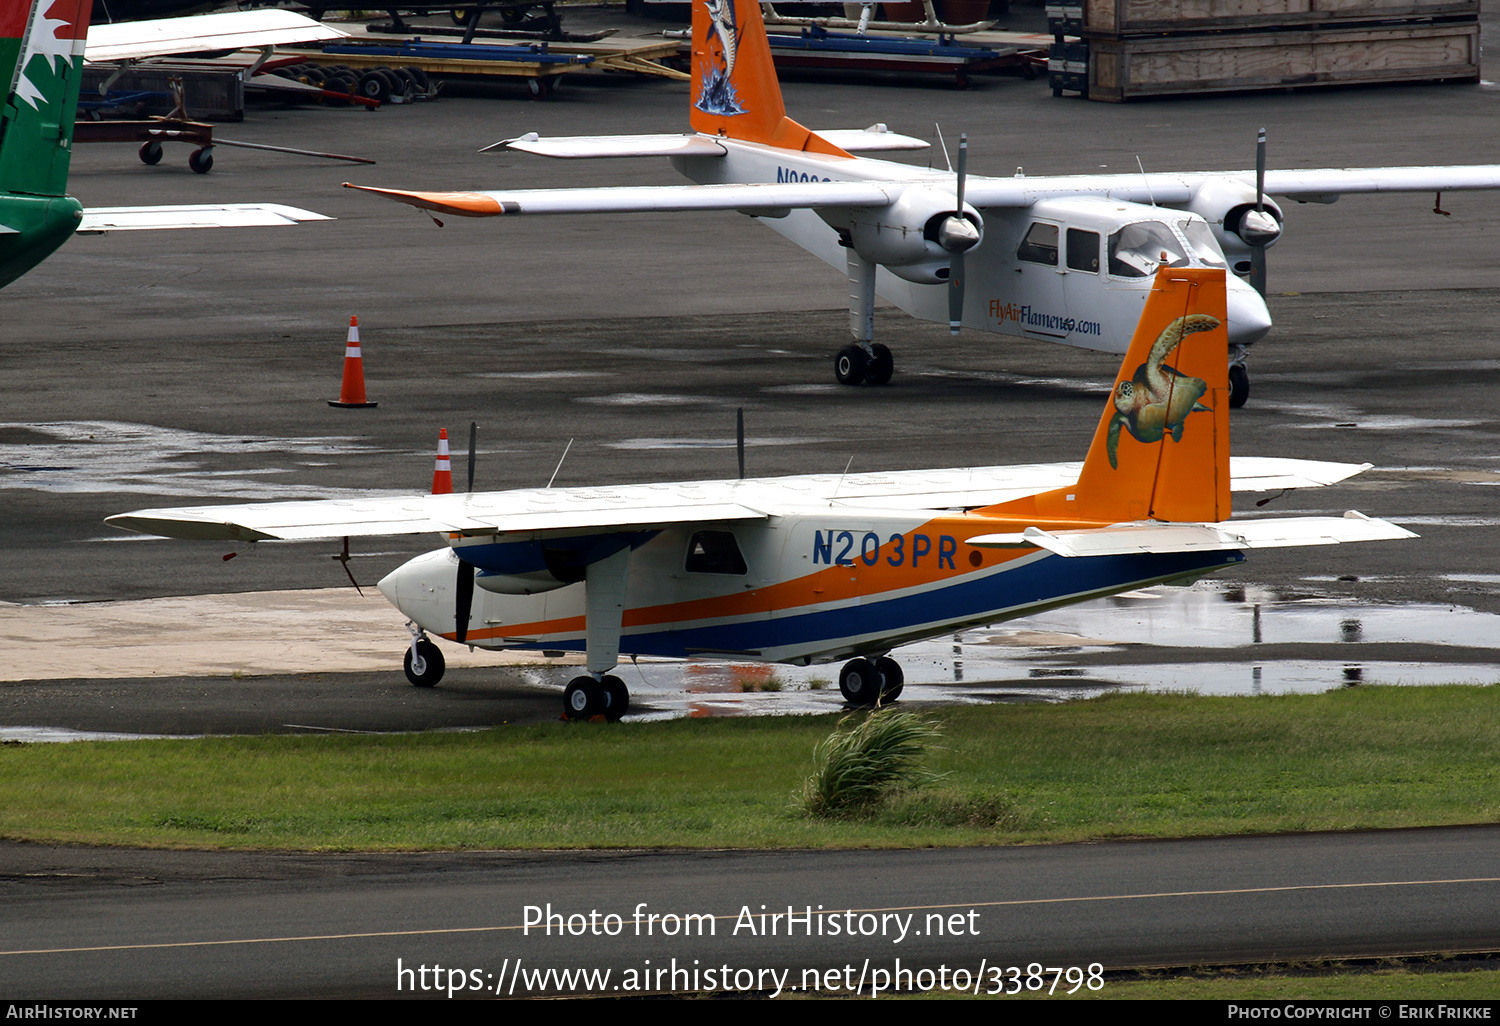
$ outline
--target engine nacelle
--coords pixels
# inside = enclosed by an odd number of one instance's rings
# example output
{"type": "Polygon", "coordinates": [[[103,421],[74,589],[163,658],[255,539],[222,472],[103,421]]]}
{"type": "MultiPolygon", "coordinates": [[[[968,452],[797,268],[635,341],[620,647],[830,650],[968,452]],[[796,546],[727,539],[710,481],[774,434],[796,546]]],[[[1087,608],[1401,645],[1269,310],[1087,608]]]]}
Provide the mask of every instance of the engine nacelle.
{"type": "Polygon", "coordinates": [[[1263,199],[1264,211],[1256,211],[1256,191],[1253,183],[1231,178],[1212,178],[1199,185],[1186,209],[1203,217],[1212,229],[1232,268],[1238,273],[1247,273],[1252,248],[1258,246],[1268,248],[1278,240],[1284,220],[1281,207],[1268,197],[1263,199]]]}
{"type": "MultiPolygon", "coordinates": [[[[938,190],[912,187],[906,189],[894,203],[882,208],[852,210],[846,230],[849,243],[858,255],[869,262],[883,266],[901,278],[918,284],[939,284],[948,281],[953,253],[938,241],[944,225],[955,213],[955,195],[938,190]]],[[[982,240],[983,220],[972,206],[964,204],[963,216],[982,240]]],[[[963,248],[973,248],[977,241],[963,248]]]]}
{"type": "Polygon", "coordinates": [[[566,586],[572,582],[559,580],[549,571],[544,571],[522,574],[499,574],[482,571],[476,572],[474,582],[477,587],[492,593],[510,595],[526,595],[542,593],[566,586]]]}

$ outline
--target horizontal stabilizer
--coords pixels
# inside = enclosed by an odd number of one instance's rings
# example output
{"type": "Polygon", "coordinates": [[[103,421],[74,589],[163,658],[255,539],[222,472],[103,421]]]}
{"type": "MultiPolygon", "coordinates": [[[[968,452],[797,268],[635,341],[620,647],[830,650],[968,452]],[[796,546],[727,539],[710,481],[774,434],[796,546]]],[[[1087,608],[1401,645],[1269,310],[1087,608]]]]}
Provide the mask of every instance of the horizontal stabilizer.
{"type": "Polygon", "coordinates": [[[85,209],[77,232],[83,234],[116,231],[194,228],[211,228],[291,225],[302,221],[331,220],[328,216],[298,208],[279,204],[204,204],[198,205],[123,207],[85,209]]]}
{"type": "Polygon", "coordinates": [[[268,9],[153,20],[96,25],[89,29],[85,59],[90,62],[110,62],[191,53],[225,51],[346,38],[349,33],[288,10],[268,9]]]}
{"type": "Polygon", "coordinates": [[[930,144],[924,140],[890,131],[884,123],[878,123],[864,129],[848,129],[818,130],[814,133],[835,146],[852,153],[902,151],[930,149],[930,144]]]}
{"type": "Polygon", "coordinates": [[[1106,556],[1318,545],[1411,538],[1417,535],[1396,525],[1349,510],[1343,517],[1313,517],[1232,521],[1194,524],[1153,522],[1122,524],[1100,529],[1045,531],[1031,526],[1018,533],[982,535],[966,539],[967,544],[978,547],[1001,548],[1042,548],[1066,557],[1106,556]]]}

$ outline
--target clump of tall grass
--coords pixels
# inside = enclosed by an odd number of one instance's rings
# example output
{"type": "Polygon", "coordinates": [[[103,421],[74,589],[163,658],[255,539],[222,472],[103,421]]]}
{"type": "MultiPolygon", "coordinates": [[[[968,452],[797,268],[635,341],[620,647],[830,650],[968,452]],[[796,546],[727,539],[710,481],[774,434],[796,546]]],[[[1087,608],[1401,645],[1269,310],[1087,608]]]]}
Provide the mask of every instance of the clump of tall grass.
{"type": "Polygon", "coordinates": [[[869,811],[894,791],[910,791],[940,778],[926,766],[927,756],[942,738],[939,728],[917,714],[884,709],[874,711],[850,726],[851,716],[840,720],[837,729],[814,748],[815,771],[806,779],[796,804],[807,815],[822,819],[869,811]]]}

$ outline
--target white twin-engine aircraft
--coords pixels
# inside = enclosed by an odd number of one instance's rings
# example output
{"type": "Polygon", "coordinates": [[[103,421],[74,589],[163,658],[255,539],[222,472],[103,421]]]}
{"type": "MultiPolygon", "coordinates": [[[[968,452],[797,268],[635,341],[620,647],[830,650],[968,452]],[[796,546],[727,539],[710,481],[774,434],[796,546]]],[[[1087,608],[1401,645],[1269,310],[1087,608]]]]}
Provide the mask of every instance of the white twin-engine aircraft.
{"type": "MultiPolygon", "coordinates": [[[[557,158],[665,156],[696,185],[446,193],[366,189],[432,212],[469,216],[735,209],[750,214],[849,276],[851,343],[835,356],[835,374],[842,384],[885,384],[894,372],[891,351],[873,340],[873,305],[877,293],[916,318],[1004,334],[1123,354],[1157,266],[1229,268],[1251,280],[1229,279],[1230,405],[1242,406],[1250,393],[1245,350],[1272,327],[1264,298],[1264,252],[1282,233],[1282,210],[1268,195],[1329,204],[1345,193],[1500,188],[1500,166],[1128,174],[994,178],[967,175],[962,143],[955,171],[930,170],[850,154],[927,148],[927,143],[873,126],[865,130],[810,131],[786,116],[757,0],[695,0],[693,5],[691,134],[550,138],[530,134],[494,145],[557,158]]],[[[1264,134],[1257,165],[1264,167],[1264,134]]]]}
{"type": "Polygon", "coordinates": [[[407,562],[378,583],[381,590],[412,622],[405,672],[416,686],[434,686],[445,670],[441,650],[427,635],[486,649],[583,650],[588,672],[567,685],[563,707],[568,718],[620,717],[630,705],[626,685],[612,672],[622,656],[715,657],[802,664],[848,659],[839,676],[842,695],[858,705],[894,699],[903,689],[903,670],[888,654],[902,644],[1157,583],[1190,580],[1243,560],[1241,549],[1414,537],[1402,528],[1352,512],[1340,517],[1230,519],[1230,489],[1260,491],[1333,484],[1370,466],[1268,458],[1230,458],[1226,271],[1161,267],[1084,463],[504,492],[146,510],[108,518],[117,527],[170,537],[245,541],[443,533],[449,546],[407,562]]]}

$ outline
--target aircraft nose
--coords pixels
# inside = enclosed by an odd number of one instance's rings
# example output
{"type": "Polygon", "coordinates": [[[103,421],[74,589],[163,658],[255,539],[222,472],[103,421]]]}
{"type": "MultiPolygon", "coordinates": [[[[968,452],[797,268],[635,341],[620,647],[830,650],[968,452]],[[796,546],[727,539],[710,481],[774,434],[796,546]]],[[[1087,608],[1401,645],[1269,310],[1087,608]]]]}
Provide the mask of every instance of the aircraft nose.
{"type": "Polygon", "coordinates": [[[1266,336],[1272,325],[1272,319],[1264,299],[1250,286],[1232,278],[1227,297],[1228,331],[1230,345],[1247,346],[1266,336]]]}

